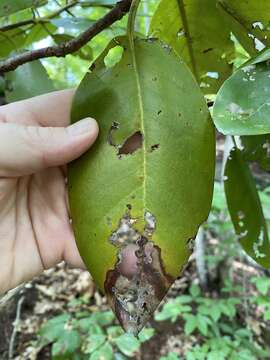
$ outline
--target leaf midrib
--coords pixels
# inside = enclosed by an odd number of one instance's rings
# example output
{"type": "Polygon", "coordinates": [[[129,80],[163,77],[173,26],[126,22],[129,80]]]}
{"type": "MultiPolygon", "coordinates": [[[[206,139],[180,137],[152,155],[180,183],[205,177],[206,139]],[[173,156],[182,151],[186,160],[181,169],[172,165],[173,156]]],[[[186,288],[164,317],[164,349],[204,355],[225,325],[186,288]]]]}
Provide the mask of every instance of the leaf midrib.
{"type": "Polygon", "coordinates": [[[142,144],[143,160],[143,210],[145,214],[146,208],[146,155],[146,140],[145,131],[144,112],[143,101],[142,92],[142,88],[140,80],[136,55],[135,48],[134,40],[130,47],[132,59],[132,63],[134,70],[136,83],[138,99],[139,106],[140,124],[142,134],[143,138],[142,144]]]}

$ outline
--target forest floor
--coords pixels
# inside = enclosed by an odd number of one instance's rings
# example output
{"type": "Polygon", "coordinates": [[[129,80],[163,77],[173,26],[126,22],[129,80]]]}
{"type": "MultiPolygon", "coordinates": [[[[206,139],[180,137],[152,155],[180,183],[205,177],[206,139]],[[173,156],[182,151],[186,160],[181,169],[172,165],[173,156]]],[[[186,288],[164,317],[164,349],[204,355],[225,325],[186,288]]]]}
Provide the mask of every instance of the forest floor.
{"type": "MultiPolygon", "coordinates": [[[[41,275],[26,285],[18,296],[17,305],[14,309],[10,317],[10,324],[5,324],[5,328],[12,327],[12,323],[15,319],[17,314],[18,325],[15,333],[13,328],[13,347],[14,359],[19,360],[44,360],[51,359],[51,346],[49,345],[43,348],[36,347],[37,333],[41,326],[49,319],[58,314],[65,312],[74,312],[74,308],[70,309],[69,304],[72,299],[83,297],[88,299],[87,304],[83,306],[94,312],[108,310],[108,305],[106,299],[97,291],[93,282],[88,272],[70,268],[64,264],[60,264],[56,268],[46,271],[41,275]]],[[[183,332],[183,324],[180,320],[173,323],[166,321],[158,322],[153,320],[150,325],[155,329],[155,336],[143,345],[140,350],[133,359],[149,360],[153,360],[157,359],[171,351],[181,354],[186,350],[198,343],[198,336],[191,335],[187,338],[183,332]]],[[[180,279],[178,279],[172,287],[163,303],[169,298],[173,298],[178,295],[186,293],[191,283],[198,283],[199,279],[194,260],[191,260],[180,279]]],[[[244,275],[246,284],[250,284],[249,293],[255,292],[254,288],[248,279],[257,275],[262,275],[261,271],[251,266],[242,264],[238,261],[234,261],[233,265],[235,277],[234,281],[242,285],[244,275]]],[[[256,310],[250,316],[250,322],[260,338],[264,327],[261,322],[260,314],[256,315],[256,310]]],[[[5,360],[9,359],[8,354],[8,349],[11,337],[9,334],[9,337],[2,338],[0,345],[2,348],[0,358],[5,360]]],[[[239,309],[239,314],[246,314],[245,304],[242,304],[239,309]]]]}

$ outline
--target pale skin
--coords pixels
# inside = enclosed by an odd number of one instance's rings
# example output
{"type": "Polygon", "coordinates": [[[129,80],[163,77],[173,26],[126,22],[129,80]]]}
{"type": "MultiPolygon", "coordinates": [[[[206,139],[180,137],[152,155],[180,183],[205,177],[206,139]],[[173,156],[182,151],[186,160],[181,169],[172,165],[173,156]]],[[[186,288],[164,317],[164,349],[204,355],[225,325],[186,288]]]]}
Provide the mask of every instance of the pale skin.
{"type": "Polygon", "coordinates": [[[98,126],[96,121],[90,118],[80,121],[77,126],[70,126],[70,112],[74,91],[66,90],[45,95],[0,107],[0,294],[30,279],[39,274],[45,269],[52,267],[63,260],[72,266],[84,268],[84,265],[77,249],[70,221],[66,181],[66,164],[77,158],[91,147],[98,135],[98,126]]]}

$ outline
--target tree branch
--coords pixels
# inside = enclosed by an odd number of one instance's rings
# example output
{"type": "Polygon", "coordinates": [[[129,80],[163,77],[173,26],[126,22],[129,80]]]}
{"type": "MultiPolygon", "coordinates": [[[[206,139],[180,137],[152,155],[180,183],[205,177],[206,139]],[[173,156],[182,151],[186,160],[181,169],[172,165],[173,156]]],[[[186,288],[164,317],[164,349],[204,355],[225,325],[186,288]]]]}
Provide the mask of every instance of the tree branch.
{"type": "Polygon", "coordinates": [[[84,32],[77,37],[67,42],[55,46],[51,46],[35,50],[28,51],[18,55],[12,57],[6,60],[0,62],[0,74],[3,74],[7,72],[12,71],[24,64],[36,60],[44,58],[53,57],[64,57],[68,54],[71,54],[77,51],[85,45],[98,34],[110,26],[114,23],[119,20],[129,11],[132,0],[121,0],[116,4],[114,8],[110,11],[102,18],[96,22],[84,32]]]}

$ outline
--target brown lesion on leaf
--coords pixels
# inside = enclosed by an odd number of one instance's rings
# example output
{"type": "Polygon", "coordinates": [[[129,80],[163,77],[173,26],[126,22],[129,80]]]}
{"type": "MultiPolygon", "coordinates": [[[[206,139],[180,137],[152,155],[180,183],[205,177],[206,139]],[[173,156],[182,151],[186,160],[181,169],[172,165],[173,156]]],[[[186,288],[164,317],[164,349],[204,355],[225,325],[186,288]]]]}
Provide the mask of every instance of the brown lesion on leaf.
{"type": "Polygon", "coordinates": [[[151,316],[165,295],[172,283],[174,279],[166,273],[162,263],[160,248],[153,243],[151,239],[156,227],[156,219],[150,212],[146,212],[144,217],[145,223],[144,233],[140,233],[134,226],[137,220],[130,217],[130,213],[126,213],[120,222],[117,230],[113,232],[109,240],[109,242],[118,248],[118,260],[113,270],[108,271],[104,287],[109,300],[116,315],[124,329],[128,332],[137,335],[151,316]]]}
{"type": "Polygon", "coordinates": [[[203,49],[203,53],[207,53],[214,50],[213,48],[208,48],[204,50],[203,49]]]}
{"type": "Polygon", "coordinates": [[[159,149],[160,148],[160,144],[155,144],[151,146],[150,152],[152,152],[159,149]]]}
{"type": "Polygon", "coordinates": [[[109,131],[108,137],[108,141],[109,145],[110,145],[117,149],[117,154],[120,159],[124,155],[131,155],[137,151],[138,150],[142,148],[143,142],[143,135],[141,131],[137,131],[135,132],[125,140],[123,144],[121,145],[116,144],[113,139],[113,133],[119,129],[120,125],[118,122],[113,122],[109,131]]]}
{"type": "Polygon", "coordinates": [[[139,131],[138,131],[134,133],[134,134],[127,138],[123,145],[118,149],[118,155],[127,155],[132,154],[138,150],[142,148],[143,140],[143,136],[141,132],[139,131]]]}

